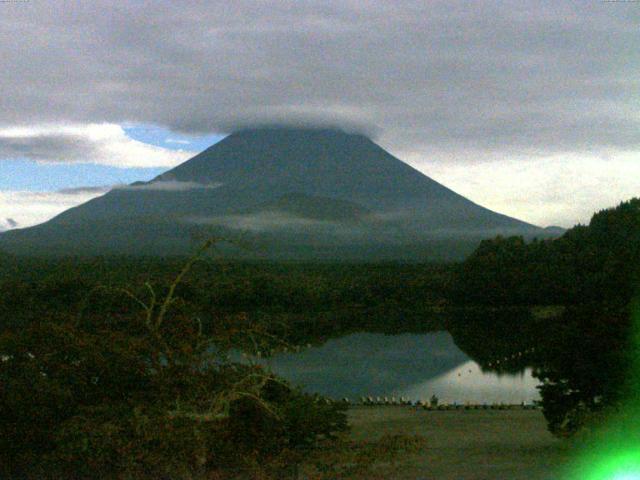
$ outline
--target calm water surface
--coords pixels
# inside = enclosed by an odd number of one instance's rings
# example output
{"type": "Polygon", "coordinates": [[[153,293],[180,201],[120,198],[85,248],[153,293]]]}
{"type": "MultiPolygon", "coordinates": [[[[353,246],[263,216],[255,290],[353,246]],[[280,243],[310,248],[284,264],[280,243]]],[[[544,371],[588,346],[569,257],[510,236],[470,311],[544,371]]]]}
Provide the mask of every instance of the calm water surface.
{"type": "Polygon", "coordinates": [[[299,353],[282,354],[265,361],[273,371],[309,392],[322,394],[330,397],[358,399],[362,396],[405,396],[412,400],[427,399],[435,393],[443,402],[510,403],[530,402],[540,398],[536,389],[537,382],[528,370],[519,375],[497,375],[493,373],[486,373],[454,344],[452,337],[446,331],[426,334],[387,335],[364,333],[354,334],[329,341],[322,346],[310,348],[299,353]]]}

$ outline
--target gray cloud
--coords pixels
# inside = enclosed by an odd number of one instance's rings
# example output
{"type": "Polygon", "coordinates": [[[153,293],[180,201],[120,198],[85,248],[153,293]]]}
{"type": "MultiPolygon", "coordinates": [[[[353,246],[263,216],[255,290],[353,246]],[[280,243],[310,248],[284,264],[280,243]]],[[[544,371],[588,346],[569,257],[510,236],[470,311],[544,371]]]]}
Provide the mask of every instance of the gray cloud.
{"type": "MultiPolygon", "coordinates": [[[[226,131],[234,125],[292,118],[380,127],[382,143],[394,150],[428,154],[463,151],[470,161],[483,152],[531,152],[539,154],[637,148],[640,143],[637,103],[640,59],[640,8],[634,3],[567,1],[357,1],[189,2],[149,1],[116,3],[98,0],[57,4],[37,2],[0,4],[0,58],[1,120],[6,126],[39,123],[139,122],[159,124],[190,133],[226,131]]],[[[14,141],[0,151],[46,156],[47,150],[60,148],[60,139],[51,138],[34,143],[14,141]]],[[[82,156],[95,153],[77,148],[82,156]]]]}
{"type": "Polygon", "coordinates": [[[12,218],[22,229],[41,223],[70,208],[85,202],[103,193],[86,189],[78,188],[74,193],[72,188],[61,192],[43,192],[21,191],[0,190],[0,210],[7,220],[0,219],[0,230],[16,227],[9,222],[12,218]]]}
{"type": "Polygon", "coordinates": [[[68,195],[95,194],[102,194],[106,193],[111,190],[115,186],[83,186],[79,187],[65,188],[57,191],[57,193],[68,195]]]}
{"type": "Polygon", "coordinates": [[[0,232],[12,229],[18,227],[18,222],[11,218],[6,218],[4,219],[0,219],[0,232]]]}
{"type": "Polygon", "coordinates": [[[54,163],[58,162],[103,164],[121,167],[141,167],[174,166],[192,156],[194,152],[179,150],[168,150],[129,138],[121,125],[106,123],[94,123],[92,124],[62,124],[58,125],[48,124],[23,127],[14,127],[0,128],[0,158],[28,158],[36,161],[54,163]]]}
{"type": "Polygon", "coordinates": [[[46,161],[87,162],[88,159],[95,158],[98,152],[96,146],[92,143],[78,136],[70,136],[58,134],[53,134],[46,136],[24,137],[0,137],[0,156],[5,157],[16,158],[25,157],[40,161],[46,161]]]}
{"type": "Polygon", "coordinates": [[[151,191],[157,191],[176,192],[203,189],[215,189],[220,187],[224,184],[218,182],[218,183],[205,184],[188,181],[164,180],[157,181],[146,183],[137,183],[130,185],[122,185],[115,187],[122,190],[134,190],[138,191],[142,190],[151,191]]]}
{"type": "Polygon", "coordinates": [[[320,220],[309,219],[283,212],[270,211],[252,214],[219,216],[215,217],[199,217],[187,218],[185,222],[203,225],[222,226],[234,229],[256,232],[274,231],[283,229],[296,230],[307,230],[311,228],[327,228],[339,226],[335,222],[320,220]]]}

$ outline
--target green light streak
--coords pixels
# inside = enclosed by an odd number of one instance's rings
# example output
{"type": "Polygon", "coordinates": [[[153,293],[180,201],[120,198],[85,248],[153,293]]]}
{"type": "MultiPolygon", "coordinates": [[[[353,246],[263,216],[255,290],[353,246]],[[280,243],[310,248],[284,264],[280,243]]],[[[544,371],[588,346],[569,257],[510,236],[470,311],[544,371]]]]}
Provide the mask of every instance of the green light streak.
{"type": "Polygon", "coordinates": [[[595,433],[593,438],[588,444],[583,446],[576,461],[570,467],[566,480],[640,480],[640,302],[635,302],[632,315],[633,327],[633,342],[634,347],[630,357],[629,382],[625,387],[627,391],[627,398],[622,409],[614,415],[595,433]]]}

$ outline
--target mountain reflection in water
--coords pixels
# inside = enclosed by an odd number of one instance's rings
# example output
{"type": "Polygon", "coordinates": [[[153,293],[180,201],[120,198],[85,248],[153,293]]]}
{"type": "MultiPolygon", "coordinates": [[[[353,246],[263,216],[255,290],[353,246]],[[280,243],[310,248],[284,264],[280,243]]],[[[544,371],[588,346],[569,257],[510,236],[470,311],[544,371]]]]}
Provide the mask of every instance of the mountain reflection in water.
{"type": "Polygon", "coordinates": [[[493,373],[483,373],[475,363],[455,345],[451,336],[445,332],[437,333],[389,335],[365,333],[354,334],[331,340],[318,347],[313,347],[299,353],[280,354],[263,362],[276,373],[309,392],[336,398],[347,397],[354,400],[362,396],[405,396],[412,400],[427,399],[434,393],[444,402],[503,403],[529,402],[539,397],[529,369],[520,375],[497,375],[493,373]]]}
{"type": "Polygon", "coordinates": [[[414,399],[427,399],[433,394],[437,395],[440,400],[447,403],[453,402],[478,404],[489,403],[506,403],[513,404],[525,402],[529,404],[534,400],[540,399],[536,386],[538,382],[531,374],[531,369],[527,369],[520,374],[513,375],[509,374],[498,375],[491,372],[483,372],[477,363],[469,361],[443,374],[411,387],[400,392],[399,395],[414,399]]]}

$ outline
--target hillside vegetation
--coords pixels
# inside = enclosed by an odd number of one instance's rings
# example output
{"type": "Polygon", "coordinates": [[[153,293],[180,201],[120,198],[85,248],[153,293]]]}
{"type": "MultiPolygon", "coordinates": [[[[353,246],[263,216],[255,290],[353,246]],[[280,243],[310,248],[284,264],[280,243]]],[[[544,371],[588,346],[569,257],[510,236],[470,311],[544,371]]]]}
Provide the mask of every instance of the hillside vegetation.
{"type": "Polygon", "coordinates": [[[561,435],[570,434],[581,428],[590,417],[609,408],[617,408],[628,400],[628,388],[640,347],[634,340],[633,316],[640,270],[640,199],[633,199],[618,206],[595,213],[588,226],[578,225],[556,240],[526,242],[520,237],[502,238],[484,241],[472,255],[459,267],[451,300],[460,305],[480,305],[499,310],[495,314],[483,313],[471,318],[459,318],[450,325],[459,344],[488,367],[503,369],[533,365],[536,369],[535,374],[543,383],[541,389],[546,416],[552,431],[561,435]],[[509,311],[505,306],[533,305],[562,306],[557,315],[537,316],[509,311]],[[524,350],[528,350],[527,356],[517,356],[524,350]],[[504,361],[498,367],[495,362],[496,358],[504,361]]]}

